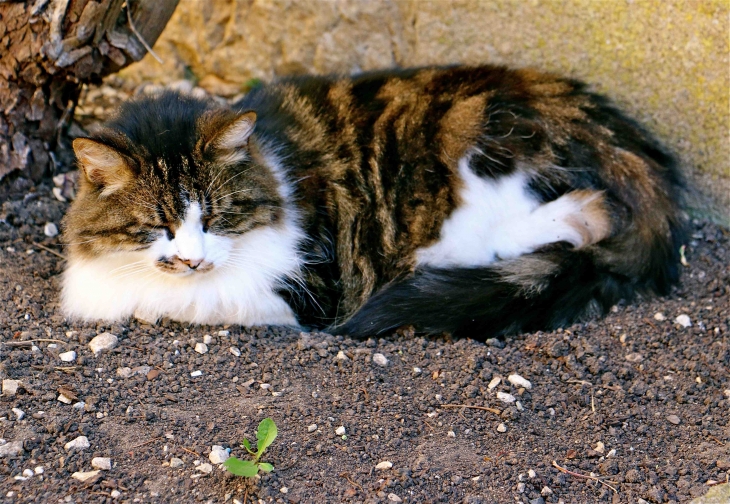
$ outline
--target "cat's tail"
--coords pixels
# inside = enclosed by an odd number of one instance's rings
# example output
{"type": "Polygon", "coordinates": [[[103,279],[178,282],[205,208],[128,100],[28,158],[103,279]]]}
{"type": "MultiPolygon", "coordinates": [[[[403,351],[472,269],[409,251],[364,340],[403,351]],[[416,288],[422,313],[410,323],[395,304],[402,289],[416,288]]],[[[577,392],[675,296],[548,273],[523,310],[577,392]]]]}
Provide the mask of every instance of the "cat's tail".
{"type": "Polygon", "coordinates": [[[379,334],[407,324],[412,324],[420,331],[433,334],[447,332],[459,337],[468,337],[481,340],[518,332],[552,329],[567,326],[581,319],[602,314],[621,299],[631,299],[637,291],[651,291],[662,294],[667,292],[678,276],[676,262],[664,255],[676,255],[667,243],[660,254],[654,256],[654,268],[637,277],[622,274],[596,257],[601,252],[588,249],[568,249],[537,252],[484,267],[447,269],[427,268],[417,270],[412,276],[387,286],[373,297],[348,321],[334,331],[358,337],[379,334]]]}

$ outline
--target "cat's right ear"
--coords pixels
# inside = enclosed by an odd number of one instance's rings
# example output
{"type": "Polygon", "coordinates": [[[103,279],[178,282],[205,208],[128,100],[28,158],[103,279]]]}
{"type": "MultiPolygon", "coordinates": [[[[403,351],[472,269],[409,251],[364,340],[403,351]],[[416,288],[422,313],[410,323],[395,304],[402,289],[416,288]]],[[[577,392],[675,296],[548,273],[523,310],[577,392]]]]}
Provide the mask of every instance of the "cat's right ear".
{"type": "Polygon", "coordinates": [[[133,178],[133,172],[124,156],[113,148],[103,143],[87,138],[76,138],[73,142],[73,148],[82,170],[88,181],[101,190],[101,195],[106,196],[115,192],[127,185],[133,178]]]}
{"type": "Polygon", "coordinates": [[[254,129],[257,116],[255,112],[250,111],[242,113],[226,124],[221,130],[217,132],[212,140],[207,144],[207,148],[211,148],[216,152],[230,158],[230,161],[238,160],[239,156],[235,155],[248,145],[248,141],[254,129]]]}

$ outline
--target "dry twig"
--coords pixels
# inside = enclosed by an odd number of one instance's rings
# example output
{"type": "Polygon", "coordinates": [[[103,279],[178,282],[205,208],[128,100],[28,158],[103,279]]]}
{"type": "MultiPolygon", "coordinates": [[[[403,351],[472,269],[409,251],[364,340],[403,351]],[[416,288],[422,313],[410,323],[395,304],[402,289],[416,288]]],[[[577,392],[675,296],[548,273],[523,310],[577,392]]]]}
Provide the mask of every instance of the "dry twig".
{"type": "Polygon", "coordinates": [[[66,257],[63,255],[44,245],[36,242],[32,242],[32,245],[42,249],[66,261],[66,257]]]}
{"type": "Polygon", "coordinates": [[[497,415],[501,415],[501,411],[495,408],[486,407],[482,406],[471,405],[457,404],[448,404],[446,405],[442,405],[439,407],[446,408],[464,408],[475,409],[492,412],[497,415]]]}
{"type": "Polygon", "coordinates": [[[160,64],[164,63],[162,59],[157,55],[137,30],[133,23],[131,15],[131,9],[128,1],[127,0],[126,10],[129,27],[137,38],[145,48],[160,64]]]}
{"type": "Polygon", "coordinates": [[[602,484],[614,491],[614,493],[618,493],[616,488],[597,477],[589,475],[585,475],[571,471],[558,465],[556,461],[552,461],[552,465],[560,471],[566,474],[577,477],[597,481],[602,484]]]}

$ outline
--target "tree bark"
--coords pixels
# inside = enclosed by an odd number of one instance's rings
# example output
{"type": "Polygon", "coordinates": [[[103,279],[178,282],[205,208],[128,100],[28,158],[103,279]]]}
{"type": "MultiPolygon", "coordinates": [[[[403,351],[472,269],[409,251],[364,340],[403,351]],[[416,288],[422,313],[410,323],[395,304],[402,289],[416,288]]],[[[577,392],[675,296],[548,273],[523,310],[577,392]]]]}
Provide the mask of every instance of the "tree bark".
{"type": "Polygon", "coordinates": [[[16,170],[36,182],[49,175],[53,175],[71,160],[65,137],[82,85],[86,83],[99,83],[103,77],[141,59],[157,39],[177,6],[178,0],[125,0],[52,0],[14,1],[0,0],[0,180],[16,170]]]}

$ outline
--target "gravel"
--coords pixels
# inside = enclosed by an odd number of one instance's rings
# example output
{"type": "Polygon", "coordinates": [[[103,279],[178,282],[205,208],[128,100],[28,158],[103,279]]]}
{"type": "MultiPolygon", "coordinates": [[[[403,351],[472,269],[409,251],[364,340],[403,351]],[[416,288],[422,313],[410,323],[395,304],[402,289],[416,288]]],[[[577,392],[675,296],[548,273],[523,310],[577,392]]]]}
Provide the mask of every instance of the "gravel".
{"type": "Polygon", "coordinates": [[[607,317],[548,332],[536,332],[488,342],[417,336],[406,329],[368,340],[284,328],[196,327],[163,320],[155,325],[133,320],[117,324],[82,324],[65,321],[58,308],[59,275],[65,262],[33,242],[63,254],[57,238],[44,235],[45,223],[60,222],[66,204],[55,199],[49,187],[39,186],[28,200],[28,187],[21,184],[0,206],[0,377],[3,381],[0,414],[0,494],[8,502],[200,502],[300,502],[394,502],[392,495],[405,502],[640,502],[687,502],[708,492],[707,481],[722,482],[729,478],[730,392],[730,234],[710,223],[694,222],[682,284],[668,297],[618,305],[607,317]],[[218,446],[240,458],[248,457],[240,445],[243,436],[252,439],[259,421],[273,417],[280,434],[261,459],[276,466],[273,472],[254,479],[236,478],[210,464],[211,447],[218,446]],[[92,472],[96,457],[109,458],[112,466],[83,483],[71,475],[92,472]],[[559,471],[553,464],[586,476],[592,473],[617,489],[559,471]],[[117,342],[98,353],[89,343],[101,335],[117,342]],[[502,378],[515,374],[529,379],[532,389],[502,378]],[[86,437],[88,448],[65,450],[67,443],[86,437]],[[63,363],[59,355],[76,351],[76,360],[63,363]],[[391,470],[373,470],[383,460],[393,463],[391,470]],[[683,327],[675,318],[687,314],[692,326],[683,327]],[[201,340],[209,349],[205,354],[194,351],[201,340]],[[386,358],[386,366],[376,364],[376,353],[386,358]],[[36,467],[44,467],[42,474],[24,475],[36,467]],[[532,469],[537,476],[518,480],[532,469]],[[19,420],[13,407],[26,414],[19,420]],[[595,449],[603,442],[605,455],[595,449]]]}

